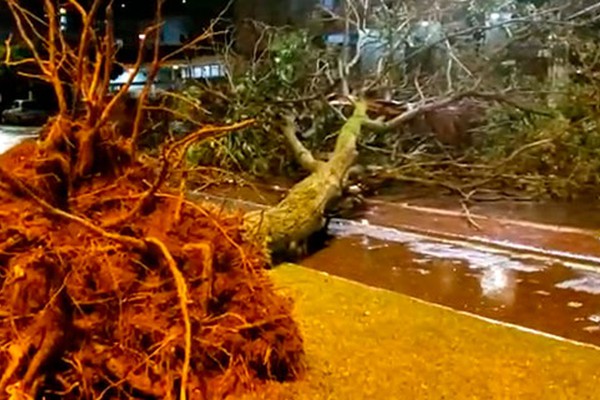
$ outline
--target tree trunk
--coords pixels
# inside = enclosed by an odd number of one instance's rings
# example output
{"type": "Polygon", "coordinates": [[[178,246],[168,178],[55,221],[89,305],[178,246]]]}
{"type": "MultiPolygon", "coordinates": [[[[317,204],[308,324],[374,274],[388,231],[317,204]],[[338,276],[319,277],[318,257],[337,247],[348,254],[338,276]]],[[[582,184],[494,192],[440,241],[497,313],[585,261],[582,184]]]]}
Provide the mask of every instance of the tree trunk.
{"type": "Polygon", "coordinates": [[[341,128],[333,155],[328,162],[321,162],[315,161],[310,153],[304,147],[297,138],[293,125],[284,132],[297,158],[302,166],[310,170],[311,174],[292,188],[288,194],[279,204],[265,210],[253,211],[246,214],[244,220],[246,233],[254,238],[260,240],[265,244],[272,254],[276,254],[288,251],[292,247],[303,242],[310,236],[324,227],[325,223],[324,213],[332,203],[340,198],[348,172],[355,161],[357,153],[356,143],[361,131],[361,127],[366,118],[366,103],[360,101],[355,106],[354,113],[341,128]]]}

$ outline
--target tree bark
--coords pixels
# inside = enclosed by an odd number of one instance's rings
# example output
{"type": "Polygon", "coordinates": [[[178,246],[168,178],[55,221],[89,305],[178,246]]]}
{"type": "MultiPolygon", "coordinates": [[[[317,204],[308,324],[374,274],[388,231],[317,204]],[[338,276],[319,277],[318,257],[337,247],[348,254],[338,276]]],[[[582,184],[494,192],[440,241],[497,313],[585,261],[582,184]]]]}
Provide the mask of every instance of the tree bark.
{"type": "Polygon", "coordinates": [[[309,176],[294,186],[280,203],[268,209],[249,212],[244,217],[245,230],[248,235],[263,242],[273,255],[286,252],[293,246],[303,242],[310,236],[324,227],[325,223],[325,212],[330,205],[341,197],[348,171],[354,163],[357,155],[356,143],[361,131],[361,126],[367,119],[365,102],[360,101],[355,104],[354,113],[341,128],[332,157],[326,162],[315,161],[310,153],[297,138],[292,125],[288,124],[284,129],[284,134],[288,139],[292,149],[302,165],[312,171],[309,176]]]}

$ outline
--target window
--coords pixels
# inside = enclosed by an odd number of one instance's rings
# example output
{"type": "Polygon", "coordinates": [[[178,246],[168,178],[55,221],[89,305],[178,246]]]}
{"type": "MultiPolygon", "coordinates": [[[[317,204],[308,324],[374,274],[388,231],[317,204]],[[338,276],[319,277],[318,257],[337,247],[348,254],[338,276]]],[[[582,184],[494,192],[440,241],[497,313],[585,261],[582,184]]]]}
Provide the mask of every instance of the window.
{"type": "Polygon", "coordinates": [[[225,70],[223,66],[219,64],[209,64],[205,65],[199,65],[187,67],[181,69],[181,74],[182,78],[186,79],[190,78],[199,79],[205,78],[204,79],[221,77],[225,75],[225,70]]]}

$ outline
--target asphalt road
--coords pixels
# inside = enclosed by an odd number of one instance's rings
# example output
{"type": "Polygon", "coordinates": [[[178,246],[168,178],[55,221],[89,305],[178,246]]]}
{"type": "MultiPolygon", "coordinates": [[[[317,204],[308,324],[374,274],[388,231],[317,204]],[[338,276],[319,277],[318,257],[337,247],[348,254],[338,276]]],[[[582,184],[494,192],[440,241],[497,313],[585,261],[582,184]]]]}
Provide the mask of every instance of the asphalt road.
{"type": "Polygon", "coordinates": [[[27,138],[35,137],[37,132],[38,128],[33,127],[21,127],[0,125],[0,153],[4,152],[21,141],[27,138]]]}

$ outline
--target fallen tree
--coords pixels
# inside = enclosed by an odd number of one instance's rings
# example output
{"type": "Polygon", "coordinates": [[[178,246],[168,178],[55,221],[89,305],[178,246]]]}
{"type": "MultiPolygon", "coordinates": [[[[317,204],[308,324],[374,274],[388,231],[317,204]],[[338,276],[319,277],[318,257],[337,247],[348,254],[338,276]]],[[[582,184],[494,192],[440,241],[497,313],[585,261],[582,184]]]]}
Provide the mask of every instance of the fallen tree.
{"type": "MultiPolygon", "coordinates": [[[[219,398],[256,385],[265,379],[288,380],[300,376],[304,368],[301,337],[291,315],[291,305],[275,293],[263,270],[268,265],[268,255],[288,252],[324,226],[326,210],[341,197],[364,129],[383,132],[398,128],[411,119],[475,93],[470,92],[440,97],[384,121],[369,119],[366,101],[350,100],[349,67],[357,61],[344,58],[333,84],[340,80],[345,103],[354,109],[339,131],[329,160],[320,162],[297,137],[296,116],[285,117],[281,133],[299,164],[310,173],[275,207],[242,215],[226,215],[208,206],[186,200],[180,167],[190,145],[252,125],[255,121],[235,117],[232,125],[202,124],[189,135],[164,143],[156,163],[140,163],[139,148],[153,80],[163,60],[157,52],[160,5],[155,24],[146,30],[144,38],[154,38],[154,54],[147,83],[137,103],[130,129],[118,129],[113,120],[144,58],[141,49],[129,80],[117,94],[108,96],[107,85],[115,51],[110,24],[102,36],[91,28],[101,3],[97,0],[90,10],[78,7],[84,28],[80,43],[72,48],[61,35],[52,1],[44,0],[49,21],[32,20],[17,0],[8,0],[21,34],[34,54],[32,59],[18,61],[38,66],[41,78],[55,88],[60,112],[44,130],[40,142],[21,145],[0,158],[0,220],[0,268],[3,272],[0,296],[0,317],[7,321],[0,330],[0,369],[0,392],[34,396],[51,393],[67,398],[111,396],[165,398],[196,396],[219,398]],[[64,92],[66,78],[79,107],[70,107],[64,92]],[[44,37],[45,53],[40,52],[31,37],[44,37]]],[[[323,94],[301,98],[275,99],[272,103],[323,101],[323,94]]],[[[183,46],[197,45],[202,37],[183,46]]],[[[290,78],[284,67],[283,81],[290,78]]],[[[348,115],[336,110],[338,118],[348,115]]],[[[111,9],[105,11],[110,23],[111,9]]]]}
{"type": "Polygon", "coordinates": [[[363,100],[354,100],[346,99],[344,103],[354,108],[353,113],[342,126],[337,134],[335,147],[327,161],[316,160],[313,155],[298,138],[296,125],[293,116],[286,116],[282,132],[298,164],[311,174],[292,187],[285,198],[275,206],[247,213],[244,217],[245,231],[252,237],[257,237],[275,254],[285,254],[291,251],[291,255],[296,255],[308,238],[325,227],[327,211],[339,201],[347,185],[350,172],[355,163],[358,153],[357,145],[361,138],[361,132],[368,130],[380,132],[387,132],[423,114],[448,105],[467,97],[482,97],[487,95],[470,90],[428,102],[409,110],[386,121],[381,119],[373,120],[367,114],[367,102],[363,100]]]}

